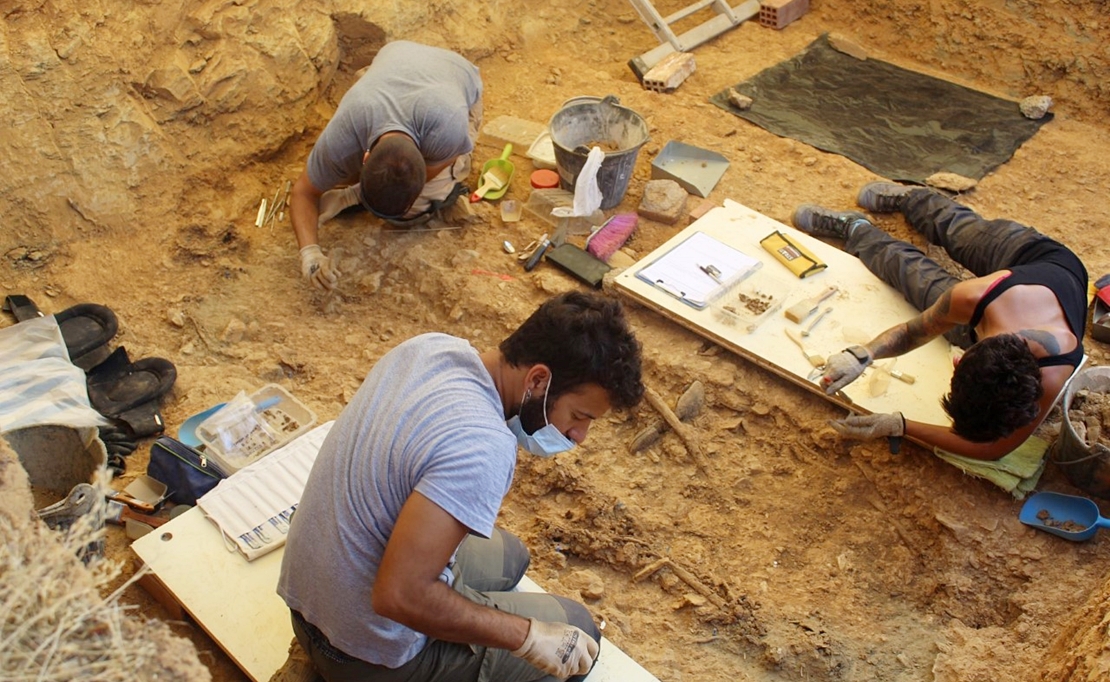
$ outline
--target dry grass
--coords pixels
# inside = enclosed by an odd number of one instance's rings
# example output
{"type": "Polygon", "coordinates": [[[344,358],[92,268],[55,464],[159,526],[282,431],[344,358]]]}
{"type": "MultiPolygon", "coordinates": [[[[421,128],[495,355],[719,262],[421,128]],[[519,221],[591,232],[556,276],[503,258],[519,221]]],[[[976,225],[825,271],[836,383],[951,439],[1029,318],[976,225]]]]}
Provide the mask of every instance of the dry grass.
{"type": "Polygon", "coordinates": [[[209,672],[200,663],[191,643],[174,635],[165,624],[143,622],[118,602],[121,594],[140,574],[106,596],[100,594],[121,572],[120,564],[96,557],[85,564],[79,557],[89,545],[103,538],[104,528],[93,521],[97,514],[87,514],[66,532],[54,531],[39,522],[22,523],[0,513],[0,615],[0,679],[9,682],[88,680],[102,682],[133,682],[137,680],[211,680],[209,672]]]}

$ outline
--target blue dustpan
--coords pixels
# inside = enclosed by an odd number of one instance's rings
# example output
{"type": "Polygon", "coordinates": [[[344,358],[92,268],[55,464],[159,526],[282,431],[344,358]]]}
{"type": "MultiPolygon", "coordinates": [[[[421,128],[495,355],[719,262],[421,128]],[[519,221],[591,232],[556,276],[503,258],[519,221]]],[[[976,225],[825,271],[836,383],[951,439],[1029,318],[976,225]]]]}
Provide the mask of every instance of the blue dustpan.
{"type": "Polygon", "coordinates": [[[186,419],[179,428],[178,433],[178,440],[188,446],[194,448],[198,448],[203,444],[196,433],[197,427],[209,417],[223,407],[227,403],[220,403],[203,411],[193,415],[186,419]]]}
{"type": "Polygon", "coordinates": [[[1099,508],[1095,502],[1087,498],[1051,492],[1041,492],[1035,494],[1026,501],[1018,517],[1022,523],[1076,542],[1090,540],[1101,526],[1110,528],[1110,519],[1101,516],[1099,508]]]}

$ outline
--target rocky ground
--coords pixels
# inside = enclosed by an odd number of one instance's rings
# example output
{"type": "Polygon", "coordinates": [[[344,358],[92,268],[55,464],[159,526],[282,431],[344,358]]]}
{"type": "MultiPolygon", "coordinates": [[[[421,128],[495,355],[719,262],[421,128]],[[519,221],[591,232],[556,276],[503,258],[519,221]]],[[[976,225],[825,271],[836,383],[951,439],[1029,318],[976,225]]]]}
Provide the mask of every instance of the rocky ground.
{"type": "MultiPolygon", "coordinates": [[[[880,58],[1012,99],[1050,93],[1056,117],[963,199],[986,216],[1021,219],[1076,249],[1094,277],[1110,271],[1103,237],[1110,212],[1101,196],[1110,182],[1105,128],[1108,10],[1093,3],[943,3],[813,0],[809,14],[781,32],[748,23],[695,50],[698,70],[672,95],[643,90],[625,63],[658,43],[628,4],[614,0],[559,5],[439,2],[412,8],[361,9],[342,2],[189,3],[177,13],[136,5],[17,2],[6,6],[0,63],[10,130],[0,160],[5,229],[0,236],[0,289],[29,294],[48,313],[85,301],[107,304],[122,321],[117,341],[135,357],[159,356],[175,362],[180,377],[163,410],[171,434],[189,416],[241,391],[280,382],[326,421],[338,414],[374,361],[400,340],[431,329],[464,336],[481,349],[496,343],[545,297],[578,284],[550,266],[525,273],[501,244],[525,244],[543,230],[536,222],[502,223],[494,203],[477,204],[475,221],[461,230],[391,234],[363,216],[342,216],[322,230],[322,245],[339,256],[344,279],[336,295],[322,296],[301,282],[290,226],[254,227],[258,202],[299,174],[308,151],[342,93],[385,38],[409,37],[458,49],[478,64],[484,78],[486,120],[506,114],[544,123],[570,96],[614,94],[648,120],[651,132],[620,210],[634,210],[650,175],[650,161],[671,138],[718,151],[732,162],[710,199],[733,199],[783,222],[802,201],[850,208],[858,187],[876,176],[851,161],[766,132],[707,103],[709,96],[795,54],[826,30],[844,34],[880,58]]],[[[658,416],[649,405],[601,421],[585,446],[549,462],[523,457],[501,523],[526,539],[534,554],[533,577],[548,590],[582,597],[609,626],[605,634],[661,680],[962,680],[1097,679],[1103,649],[1096,629],[1110,552],[1100,538],[1078,545],[1026,528],[1016,520],[1020,504],[989,483],[970,478],[915,445],[893,457],[882,443],[839,442],[824,424],[840,410],[637,305],[629,313],[644,348],[647,383],[671,403],[696,379],[706,387],[706,407],[693,422],[712,474],[701,475],[675,433],[632,455],[627,444],[658,416]]],[[[216,680],[246,679],[194,623],[173,624],[193,641],[216,680]]],[[[631,255],[648,253],[686,223],[643,222],[628,248],[631,255]]],[[[527,199],[528,160],[518,155],[509,197],[527,199]]],[[[126,596],[144,615],[163,619],[166,612],[137,587],[126,596]]],[[[1051,464],[1040,487],[1077,493],[1051,464]]],[[[118,486],[145,470],[147,447],[141,447],[118,486]]],[[[482,160],[499,155],[501,143],[484,138],[475,154],[482,160]]],[[[1092,364],[1106,364],[1107,346],[1086,340],[1092,364]]],[[[128,561],[127,539],[114,531],[109,551],[128,561]]],[[[882,218],[881,226],[912,239],[901,219],[882,218]]]]}

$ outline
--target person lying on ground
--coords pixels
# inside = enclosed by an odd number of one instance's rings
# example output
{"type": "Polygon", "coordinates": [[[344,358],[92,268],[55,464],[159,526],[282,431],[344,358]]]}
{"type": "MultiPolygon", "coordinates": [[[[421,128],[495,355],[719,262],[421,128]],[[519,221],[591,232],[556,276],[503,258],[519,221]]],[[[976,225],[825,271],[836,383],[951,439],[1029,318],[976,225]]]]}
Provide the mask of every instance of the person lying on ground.
{"type": "Polygon", "coordinates": [[[379,218],[401,225],[416,224],[457,197],[470,170],[470,158],[482,121],[482,84],[477,67],[459,55],[448,50],[407,41],[393,41],[381,48],[367,70],[343,97],[335,113],[312,148],[305,169],[292,187],[290,205],[291,221],[300,252],[302,275],[318,288],[329,291],[337,285],[339,273],[336,263],[325,255],[318,242],[319,227],[345,209],[361,205],[379,218]]]}
{"type": "Polygon", "coordinates": [[[291,523],[277,590],[291,610],[295,635],[325,680],[488,681],[511,682],[585,675],[598,657],[601,634],[583,604],[560,596],[512,591],[529,565],[529,552],[518,538],[494,525],[513,476],[518,446],[545,458],[584,442],[591,423],[610,410],[633,407],[642,399],[641,352],[616,298],[571,291],[548,300],[497,347],[480,352],[463,339],[435,333],[416,336],[383,355],[334,424],[320,450],[291,523]]]}
{"type": "Polygon", "coordinates": [[[810,204],[798,206],[791,219],[798,229],[815,236],[843,239],[845,250],[861,259],[871,272],[901,292],[922,314],[883,332],[863,346],[852,346],[830,357],[821,381],[831,395],[858,377],[874,360],[902,355],[941,335],[965,350],[953,373],[949,392],[941,401],[952,422],[949,427],[906,420],[901,413],[855,416],[833,423],[841,434],[854,438],[899,437],[903,435],[956,454],[983,460],[999,459],[1023,443],[1043,420],[1084,356],[1082,343],[1086,322],[1088,274],[1079,258],[1062,244],[1027,226],[1008,220],[986,220],[970,209],[930,189],[880,182],[866,184],[858,194],[858,204],[871,212],[900,212],[929,243],[938,245],[975,276],[962,281],[911,244],[891,237],[858,212],[838,212],[810,204]]]}

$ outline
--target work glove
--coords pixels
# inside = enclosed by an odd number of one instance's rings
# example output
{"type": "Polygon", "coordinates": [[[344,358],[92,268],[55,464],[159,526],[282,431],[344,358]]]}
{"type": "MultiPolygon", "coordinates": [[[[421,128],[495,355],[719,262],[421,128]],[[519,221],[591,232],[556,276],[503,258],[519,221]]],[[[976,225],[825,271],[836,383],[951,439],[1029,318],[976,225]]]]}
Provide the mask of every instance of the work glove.
{"type": "Polygon", "coordinates": [[[832,395],[860,376],[863,372],[873,361],[873,357],[869,350],[862,346],[854,345],[828,358],[821,381],[828,395],[832,395]]]}
{"type": "Polygon", "coordinates": [[[905,419],[901,412],[892,413],[877,413],[869,415],[852,415],[840,420],[830,420],[829,424],[842,436],[862,440],[882,437],[901,438],[905,433],[905,419]]]}
{"type": "Polygon", "coordinates": [[[358,183],[345,187],[328,190],[322,194],[319,201],[318,228],[345,210],[360,203],[361,187],[358,183]]]}
{"type": "Polygon", "coordinates": [[[331,291],[337,285],[339,272],[334,266],[329,258],[325,256],[321,249],[318,245],[314,244],[303,247],[300,251],[302,276],[313,283],[317,288],[326,291],[331,291]]]}
{"type": "Polygon", "coordinates": [[[574,675],[583,675],[589,672],[599,652],[599,644],[582,630],[572,625],[559,622],[543,622],[530,617],[530,626],[528,634],[522,646],[511,653],[546,673],[560,679],[565,679],[574,675]]]}

